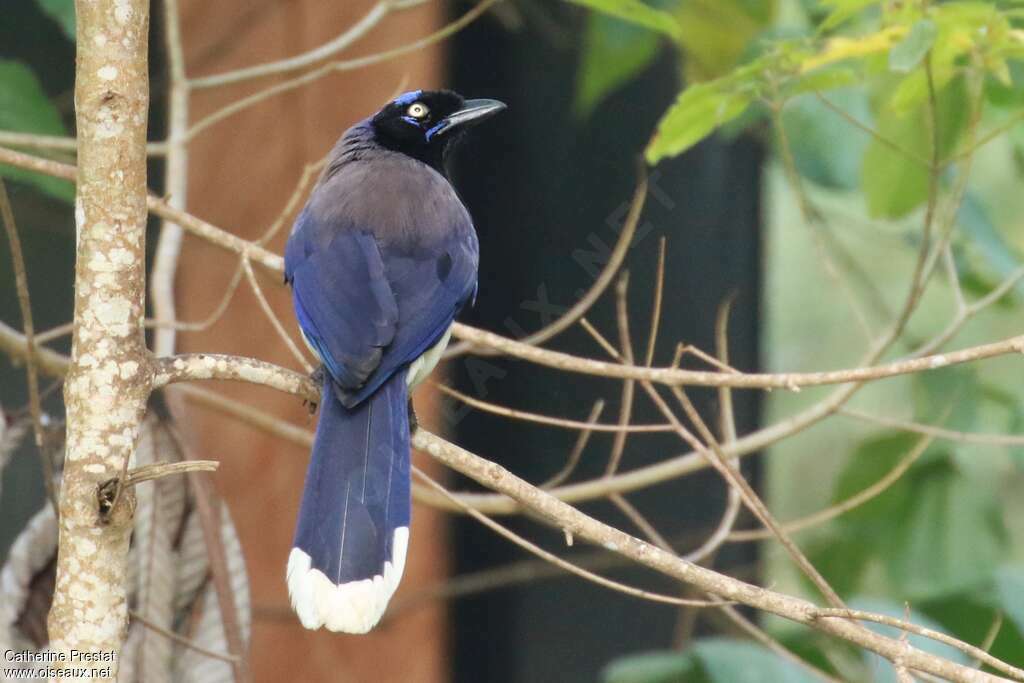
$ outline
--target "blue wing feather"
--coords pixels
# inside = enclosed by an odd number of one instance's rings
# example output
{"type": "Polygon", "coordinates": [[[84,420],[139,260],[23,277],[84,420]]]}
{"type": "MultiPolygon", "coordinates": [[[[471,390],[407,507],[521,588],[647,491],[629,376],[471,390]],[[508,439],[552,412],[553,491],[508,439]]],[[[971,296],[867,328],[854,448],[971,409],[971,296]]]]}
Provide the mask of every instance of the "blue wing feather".
{"type": "MultiPolygon", "coordinates": [[[[398,326],[398,310],[375,239],[364,231],[337,232],[328,244],[313,251],[299,261],[295,250],[286,255],[286,275],[292,285],[295,310],[301,330],[337,384],[344,390],[351,392],[361,388],[377,367],[386,347],[393,341],[398,326]]],[[[294,241],[301,245],[302,237],[294,241]]]]}
{"type": "Polygon", "coordinates": [[[307,214],[301,215],[286,251],[286,279],[292,284],[296,315],[302,332],[334,380],[344,405],[355,407],[371,395],[399,369],[415,360],[444,334],[463,305],[472,298],[476,288],[477,245],[471,224],[452,230],[449,237],[429,245],[381,246],[376,238],[367,232],[351,229],[328,231],[307,214]],[[317,238],[327,233],[332,235],[327,244],[317,244],[317,238]]]}

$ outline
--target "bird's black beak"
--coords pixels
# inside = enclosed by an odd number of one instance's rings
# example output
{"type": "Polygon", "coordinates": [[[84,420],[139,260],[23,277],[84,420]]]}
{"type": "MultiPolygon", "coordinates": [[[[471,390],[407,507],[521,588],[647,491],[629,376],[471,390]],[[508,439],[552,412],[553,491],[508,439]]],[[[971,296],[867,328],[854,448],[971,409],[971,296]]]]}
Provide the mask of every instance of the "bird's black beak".
{"type": "Polygon", "coordinates": [[[460,109],[440,121],[430,132],[430,137],[441,135],[453,130],[464,129],[481,122],[507,108],[503,102],[491,99],[474,99],[465,101],[460,109]]]}

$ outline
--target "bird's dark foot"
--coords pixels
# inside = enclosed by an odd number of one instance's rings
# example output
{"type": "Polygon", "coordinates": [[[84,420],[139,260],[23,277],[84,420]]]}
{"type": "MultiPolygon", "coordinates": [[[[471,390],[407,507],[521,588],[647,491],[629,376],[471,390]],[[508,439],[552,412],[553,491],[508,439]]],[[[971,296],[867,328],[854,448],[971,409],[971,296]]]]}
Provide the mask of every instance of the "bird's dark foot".
{"type": "MultiPolygon", "coordinates": [[[[310,379],[316,384],[322,386],[326,375],[325,370],[323,365],[319,365],[310,375],[310,379]]],[[[319,404],[316,400],[303,399],[303,405],[307,407],[310,415],[316,414],[319,404]]]]}
{"type": "Polygon", "coordinates": [[[414,434],[418,428],[418,420],[411,397],[408,401],[408,417],[410,434],[414,434]]]}

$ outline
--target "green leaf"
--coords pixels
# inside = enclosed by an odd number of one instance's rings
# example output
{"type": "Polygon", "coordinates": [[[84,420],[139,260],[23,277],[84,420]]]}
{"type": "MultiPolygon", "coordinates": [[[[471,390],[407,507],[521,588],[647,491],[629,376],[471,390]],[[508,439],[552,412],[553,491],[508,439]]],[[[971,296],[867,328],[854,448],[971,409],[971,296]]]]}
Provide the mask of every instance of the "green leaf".
{"type": "Polygon", "coordinates": [[[844,66],[832,66],[800,74],[796,77],[786,81],[783,88],[783,95],[788,98],[803,94],[817,92],[822,93],[858,84],[858,75],[854,70],[844,66]]]}
{"type": "MultiPolygon", "coordinates": [[[[969,665],[970,661],[964,654],[955,648],[918,635],[908,635],[895,627],[869,622],[861,622],[868,629],[895,640],[906,639],[910,646],[962,665],[969,665]]],[[[916,611],[907,609],[896,603],[878,599],[859,597],[850,601],[850,608],[882,614],[910,622],[939,632],[948,633],[941,625],[916,611]]],[[[877,683],[896,683],[898,679],[895,669],[889,661],[878,655],[864,650],[863,655],[867,663],[867,667],[872,673],[872,682],[877,683]]]]}
{"type": "Polygon", "coordinates": [[[919,160],[930,158],[920,153],[928,148],[927,128],[923,110],[919,108],[913,115],[901,116],[892,112],[884,112],[876,124],[880,136],[886,140],[894,142],[907,152],[898,151],[879,139],[873,138],[867,148],[862,167],[862,183],[869,213],[872,217],[893,218],[903,217],[921,205],[927,198],[929,190],[929,171],[919,160]]]}
{"type": "Polygon", "coordinates": [[[695,666],[692,656],[687,653],[670,651],[666,652],[651,652],[628,656],[615,660],[604,668],[601,674],[601,683],[678,683],[691,680],[691,675],[695,673],[695,666]]]}
{"type": "Polygon", "coordinates": [[[1024,633],[1024,566],[1003,566],[997,570],[995,580],[998,606],[1016,626],[1018,630],[1024,633]]]}
{"type": "Polygon", "coordinates": [[[760,33],[769,26],[775,15],[777,0],[759,0],[755,3],[745,0],[685,0],[678,5],[675,15],[681,30],[681,44],[685,52],[684,69],[686,82],[693,83],[706,81],[725,76],[739,63],[760,33]]]}
{"type": "MultiPolygon", "coordinates": [[[[935,447],[882,493],[838,518],[836,532],[826,539],[827,545],[814,547],[812,562],[836,554],[854,567],[839,567],[843,588],[857,590],[869,562],[880,561],[888,579],[884,588],[903,599],[930,599],[977,587],[988,581],[1005,552],[1006,540],[997,497],[992,496],[988,486],[959,472],[951,454],[935,447]]],[[[832,502],[846,501],[886,476],[922,437],[916,435],[890,434],[868,440],[859,446],[839,476],[832,502]]],[[[831,581],[835,565],[819,566],[831,581]]],[[[925,405],[921,410],[929,415],[933,409],[925,405]]],[[[948,399],[944,405],[940,400],[936,407],[948,406],[948,399]]],[[[959,399],[954,408],[968,401],[959,399]]],[[[940,391],[938,382],[932,389],[940,391]]]]}
{"type": "MultiPolygon", "coordinates": [[[[907,507],[910,495],[905,476],[871,500],[842,514],[834,524],[834,531],[814,541],[809,548],[809,556],[812,562],[840,594],[851,594],[861,590],[866,571],[875,558],[888,550],[894,530],[893,520],[900,519],[907,507]]],[[[832,503],[837,504],[845,501],[883,479],[914,447],[920,437],[902,432],[890,432],[869,438],[860,443],[849,458],[837,479],[832,496],[832,503]]]]}
{"type": "Polygon", "coordinates": [[[74,42],[76,37],[76,26],[74,0],[35,0],[40,8],[48,15],[60,24],[66,35],[74,42]]]}
{"type": "MultiPolygon", "coordinates": [[[[991,385],[984,385],[980,388],[983,397],[992,404],[1004,410],[1007,416],[1004,432],[1008,434],[1024,434],[1024,406],[1020,397],[1016,394],[991,385]]],[[[1007,449],[1009,455],[1018,469],[1024,470],[1024,446],[1012,446],[1007,449]]]]}
{"type": "MultiPolygon", "coordinates": [[[[927,111],[927,102],[921,102],[908,113],[884,107],[875,124],[880,137],[873,138],[866,151],[862,171],[862,181],[869,212],[872,217],[900,218],[922,205],[927,198],[929,189],[929,173],[926,165],[932,157],[932,142],[930,116],[927,111]],[[890,143],[900,146],[898,151],[890,143]]],[[[968,108],[963,80],[958,77],[937,93],[936,123],[938,130],[938,156],[944,158],[954,149],[965,127],[968,108]]]]}
{"type": "Polygon", "coordinates": [[[749,642],[722,638],[699,640],[692,649],[694,655],[702,666],[709,679],[715,683],[817,683],[818,679],[796,664],[780,657],[763,646],[749,642]]]}
{"type": "Polygon", "coordinates": [[[588,115],[607,96],[647,67],[658,54],[659,42],[656,34],[598,13],[592,13],[588,18],[581,64],[579,68],[575,104],[575,111],[582,116],[588,115]]]}
{"type": "MultiPolygon", "coordinates": [[[[1009,244],[992,222],[985,207],[974,193],[968,192],[957,214],[957,220],[964,237],[968,238],[970,244],[981,256],[986,266],[994,272],[997,281],[1003,280],[1020,267],[1021,259],[1013,246],[1009,244]]],[[[1014,290],[1019,296],[1024,294],[1024,283],[1019,283],[1014,290]]]]}
{"type": "Polygon", "coordinates": [[[1006,541],[999,501],[986,486],[958,472],[948,459],[918,468],[905,481],[913,490],[912,504],[906,508],[889,539],[893,542],[885,554],[886,567],[896,593],[909,599],[928,599],[978,587],[990,580],[1005,551],[1006,541]]]}
{"type": "Polygon", "coordinates": [[[977,416],[977,398],[979,391],[977,372],[971,366],[959,365],[914,374],[912,381],[912,391],[914,410],[914,419],[918,422],[932,424],[942,424],[949,428],[961,431],[975,431],[977,416]]]}
{"type": "Polygon", "coordinates": [[[906,37],[889,51],[889,65],[891,70],[903,73],[908,73],[919,65],[934,43],[938,30],[934,21],[926,18],[918,21],[914,24],[906,37]]]}
{"type": "Polygon", "coordinates": [[[569,0],[569,1],[607,15],[663,34],[678,42],[681,37],[681,27],[673,16],[669,13],[649,6],[639,0],[569,0]]]}
{"type": "Polygon", "coordinates": [[[744,93],[731,91],[720,81],[692,85],[685,89],[677,100],[663,116],[658,125],[655,135],[644,153],[648,162],[652,166],[662,159],[680,154],[710,135],[715,129],[742,114],[750,104],[750,96],[744,93]]]}
{"type": "MultiPolygon", "coordinates": [[[[783,123],[798,171],[801,175],[824,187],[848,190],[856,189],[860,183],[860,168],[867,142],[865,136],[850,134],[849,124],[814,96],[807,95],[793,99],[783,112],[783,123]]],[[[845,89],[830,94],[829,98],[831,102],[859,120],[864,120],[870,115],[867,100],[862,89],[845,89]]]]}
{"type": "Polygon", "coordinates": [[[822,0],[821,5],[831,8],[831,12],[819,28],[825,32],[832,29],[840,25],[869,7],[873,5],[881,4],[882,0],[822,0]]]}
{"type": "Polygon", "coordinates": [[[801,70],[805,72],[838,62],[853,59],[864,60],[876,55],[887,54],[892,47],[904,38],[907,33],[906,27],[899,25],[889,26],[869,34],[855,37],[837,36],[829,39],[818,53],[810,55],[801,62],[801,70]]]}
{"type": "MultiPolygon", "coordinates": [[[[913,449],[920,436],[897,432],[890,432],[869,438],[858,445],[844,467],[837,480],[832,499],[833,504],[841,503],[875,484],[886,476],[906,454],[913,449]]],[[[839,518],[840,523],[846,526],[848,531],[854,531],[865,540],[877,534],[888,536],[892,529],[892,520],[897,519],[904,513],[908,503],[909,493],[905,488],[906,474],[884,492],[862,505],[847,512],[839,518]]]]}
{"type": "MultiPolygon", "coordinates": [[[[24,65],[14,61],[0,60],[0,129],[47,135],[64,135],[65,130],[59,114],[47,97],[32,71],[24,65]]],[[[0,176],[30,183],[51,196],[68,201],[74,201],[74,186],[69,182],[6,165],[0,165],[0,176]]]]}

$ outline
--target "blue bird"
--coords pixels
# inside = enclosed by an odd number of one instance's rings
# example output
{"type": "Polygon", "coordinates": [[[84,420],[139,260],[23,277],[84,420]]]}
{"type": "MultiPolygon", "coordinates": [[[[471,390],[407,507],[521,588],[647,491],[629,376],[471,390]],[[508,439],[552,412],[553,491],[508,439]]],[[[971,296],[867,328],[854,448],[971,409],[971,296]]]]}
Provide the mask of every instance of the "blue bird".
{"type": "Polygon", "coordinates": [[[496,100],[466,100],[452,91],[416,91],[404,94],[345,132],[333,149],[321,177],[295,223],[285,252],[285,279],[292,287],[294,311],[303,336],[324,369],[319,419],[286,575],[292,605],[305,628],[364,634],[377,624],[398,584],[405,565],[410,519],[410,391],[432,371],[448,342],[452,322],[462,307],[476,297],[479,243],[469,214],[449,181],[445,164],[453,142],[469,127],[506,108],[496,100]]]}

